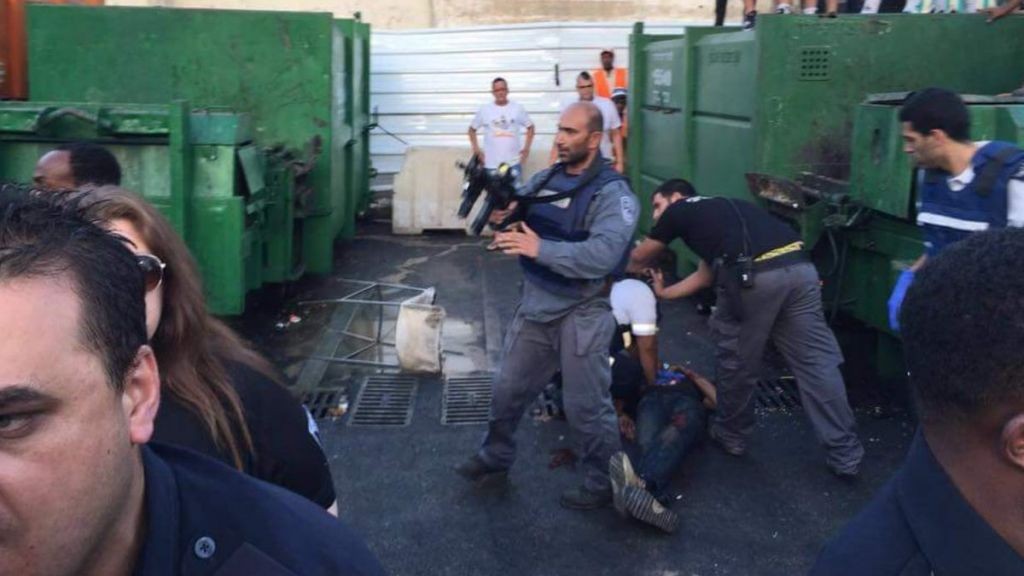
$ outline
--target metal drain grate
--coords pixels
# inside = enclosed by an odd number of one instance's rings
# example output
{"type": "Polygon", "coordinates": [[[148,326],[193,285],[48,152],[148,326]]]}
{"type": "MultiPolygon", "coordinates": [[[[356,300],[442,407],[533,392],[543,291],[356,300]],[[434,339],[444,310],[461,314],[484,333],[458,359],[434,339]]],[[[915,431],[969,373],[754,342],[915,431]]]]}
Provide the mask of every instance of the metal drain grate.
{"type": "Polygon", "coordinates": [[[376,375],[367,377],[358,395],[348,423],[349,426],[394,427],[406,426],[411,422],[416,394],[418,387],[418,380],[414,377],[394,375],[376,375]]]}
{"type": "Polygon", "coordinates": [[[759,408],[771,410],[792,410],[801,408],[799,393],[796,381],[790,377],[770,381],[758,380],[757,389],[755,396],[755,405],[759,408]]]}
{"type": "Polygon", "coordinates": [[[302,402],[308,409],[313,418],[319,420],[329,418],[338,418],[347,412],[349,405],[348,386],[346,381],[330,381],[303,395],[302,402]]]}
{"type": "Polygon", "coordinates": [[[493,379],[491,375],[473,376],[449,378],[445,384],[442,402],[442,425],[461,425],[484,424],[488,422],[493,379]]]}

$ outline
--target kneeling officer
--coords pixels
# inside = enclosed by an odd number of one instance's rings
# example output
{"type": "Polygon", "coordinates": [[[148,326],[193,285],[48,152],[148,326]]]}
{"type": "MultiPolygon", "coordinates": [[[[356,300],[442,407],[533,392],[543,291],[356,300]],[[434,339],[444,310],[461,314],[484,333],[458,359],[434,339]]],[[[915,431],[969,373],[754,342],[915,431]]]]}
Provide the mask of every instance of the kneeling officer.
{"type": "MultiPolygon", "coordinates": [[[[520,304],[505,335],[503,358],[494,382],[489,429],[478,453],[455,469],[459,474],[472,481],[505,474],[516,458],[515,431],[526,408],[539,395],[556,370],[562,370],[566,418],[578,440],[585,478],[582,486],[564,492],[560,501],[564,507],[592,510],[612,502],[608,468],[609,457],[620,449],[618,422],[609,392],[611,375],[607,352],[617,326],[608,299],[609,277],[624,271],[638,213],[638,204],[627,182],[599,153],[603,125],[600,111],[590,102],[571,104],[561,116],[555,141],[560,162],[530,179],[520,200],[525,220],[496,235],[494,246],[506,254],[519,256],[524,278],[520,304]]],[[[506,219],[507,212],[492,214],[492,222],[506,219]]]]}
{"type": "Polygon", "coordinates": [[[856,476],[864,451],[855,431],[855,423],[839,368],[843,359],[835,338],[824,319],[818,274],[803,251],[797,232],[765,210],[747,201],[699,196],[690,183],[678,178],[664,182],[652,195],[655,224],[648,237],[633,252],[629,268],[640,270],[677,237],[701,258],[697,271],[678,283],[664,287],[656,273],[655,292],[661,298],[681,298],[713,285],[717,293],[717,306],[709,322],[715,344],[718,382],[717,413],[709,428],[709,437],[734,456],[743,455],[755,422],[753,399],[765,345],[770,337],[796,378],[802,403],[819,440],[827,450],[826,465],[838,476],[856,476]]]}

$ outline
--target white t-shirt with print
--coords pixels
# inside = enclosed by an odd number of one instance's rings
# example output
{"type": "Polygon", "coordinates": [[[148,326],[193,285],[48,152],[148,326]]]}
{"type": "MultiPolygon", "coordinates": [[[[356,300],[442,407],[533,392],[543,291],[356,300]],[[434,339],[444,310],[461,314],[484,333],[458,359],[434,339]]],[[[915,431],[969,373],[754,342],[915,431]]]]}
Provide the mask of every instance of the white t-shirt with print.
{"type": "Polygon", "coordinates": [[[533,125],[528,113],[520,104],[510,101],[505,106],[500,106],[492,102],[481,106],[471,123],[473,129],[479,131],[486,127],[483,148],[486,168],[496,168],[503,163],[514,165],[520,164],[519,154],[521,150],[520,135],[520,129],[524,130],[533,125]]]}

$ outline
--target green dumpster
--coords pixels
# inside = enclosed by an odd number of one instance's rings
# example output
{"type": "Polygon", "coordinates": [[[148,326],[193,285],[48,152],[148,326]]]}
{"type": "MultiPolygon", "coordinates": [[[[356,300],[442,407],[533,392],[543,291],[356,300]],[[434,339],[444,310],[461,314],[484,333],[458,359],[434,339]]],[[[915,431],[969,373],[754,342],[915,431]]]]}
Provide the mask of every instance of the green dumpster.
{"type": "MultiPolygon", "coordinates": [[[[852,15],[834,19],[773,14],[760,18],[754,33],[724,28],[688,28],[683,36],[645,35],[639,23],[631,38],[631,138],[629,152],[629,174],[649,215],[650,192],[668,177],[685,177],[703,194],[758,199],[799,228],[824,280],[824,297],[831,310],[841,310],[877,331],[877,366],[884,375],[902,374],[897,341],[887,327],[886,300],[899,271],[924,250],[915,222],[914,173],[901,149],[897,112],[903,93],[935,84],[967,94],[989,95],[1008,92],[1024,80],[1024,19],[1008,19],[993,27],[982,15],[852,15]]],[[[1020,100],[970,97],[975,139],[998,138],[1022,143],[1019,118],[1024,118],[1020,100]]],[[[681,273],[692,269],[693,255],[681,250],[681,273]]]]}
{"type": "Polygon", "coordinates": [[[354,190],[353,166],[368,160],[350,153],[360,141],[362,126],[354,130],[354,122],[365,120],[351,106],[362,103],[351,95],[353,88],[366,86],[368,42],[368,27],[360,23],[334,19],[330,14],[111,7],[95,8],[31,5],[28,12],[30,99],[36,101],[101,103],[106,104],[163,104],[180,99],[200,108],[227,107],[250,115],[255,142],[259,147],[287,149],[309,168],[296,185],[294,217],[300,220],[302,259],[308,271],[325,274],[331,270],[334,238],[343,233],[351,234],[362,189],[354,190]],[[351,27],[351,40],[344,31],[351,27]]]}
{"type": "Polygon", "coordinates": [[[305,272],[326,273],[332,269],[334,239],[353,236],[356,213],[364,208],[369,189],[369,26],[356,20],[335,20],[330,14],[32,5],[28,9],[30,100],[25,106],[7,105],[0,112],[0,137],[5,153],[0,162],[0,180],[29,180],[37,157],[57,143],[85,138],[95,140],[113,150],[124,167],[124,186],[145,195],[165,211],[199,260],[212,307],[218,313],[241,313],[246,291],[265,283],[290,281],[305,272]],[[232,209],[212,209],[213,199],[232,209]]]}
{"type": "Polygon", "coordinates": [[[191,110],[186,104],[114,106],[83,103],[0,102],[0,180],[31,181],[35,159],[59,143],[82,139],[97,141],[115,154],[124,170],[123,186],[140,193],[161,210],[181,233],[201,268],[210,308],[217,313],[236,314],[243,312],[246,292],[265,282],[292,281],[302,269],[294,248],[295,234],[293,213],[294,167],[275,155],[267,155],[253,144],[253,130],[250,116],[225,109],[191,110]]]}

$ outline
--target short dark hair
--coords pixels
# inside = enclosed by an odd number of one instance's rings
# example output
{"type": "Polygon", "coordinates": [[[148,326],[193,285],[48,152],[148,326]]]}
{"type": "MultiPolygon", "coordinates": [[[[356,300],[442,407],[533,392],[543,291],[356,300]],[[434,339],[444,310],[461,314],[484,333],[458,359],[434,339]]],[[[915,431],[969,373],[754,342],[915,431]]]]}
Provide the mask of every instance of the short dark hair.
{"type": "Polygon", "coordinates": [[[122,176],[121,168],[115,156],[107,149],[94,143],[85,141],[79,141],[58,146],[55,150],[69,152],[69,161],[76,186],[91,185],[99,186],[110,185],[120,185],[122,176]]]}
{"type": "Polygon", "coordinates": [[[698,195],[692,184],[687,180],[680,178],[674,178],[665,181],[656,188],[653,195],[659,195],[668,198],[677,193],[685,197],[692,197],[698,195]]]}
{"type": "Polygon", "coordinates": [[[504,78],[499,76],[499,77],[494,78],[492,81],[492,88],[499,82],[505,83],[507,88],[508,83],[507,82],[504,78]]]}
{"type": "Polygon", "coordinates": [[[146,343],[145,296],[143,273],[134,256],[119,237],[105,230],[85,217],[80,196],[37,193],[20,186],[0,185],[0,282],[22,279],[69,277],[81,304],[80,339],[84,346],[102,360],[110,384],[115,391],[122,390],[126,376],[134,361],[140,347],[146,343]]]}
{"type": "Polygon", "coordinates": [[[1024,240],[1024,229],[1003,229],[975,234],[946,248],[918,272],[901,308],[900,323],[911,384],[923,422],[940,424],[947,420],[968,421],[992,408],[1024,402],[1024,355],[1020,352],[1024,338],[1024,240]]]}
{"type": "Polygon", "coordinates": [[[959,95],[946,89],[933,87],[910,93],[899,111],[899,122],[908,122],[914,131],[927,135],[933,130],[941,130],[954,140],[964,142],[970,139],[970,120],[967,107],[959,95]]]}
{"type": "Polygon", "coordinates": [[[583,71],[578,75],[577,79],[588,80],[592,80],[592,78],[591,74],[587,71],[583,71]]]}

